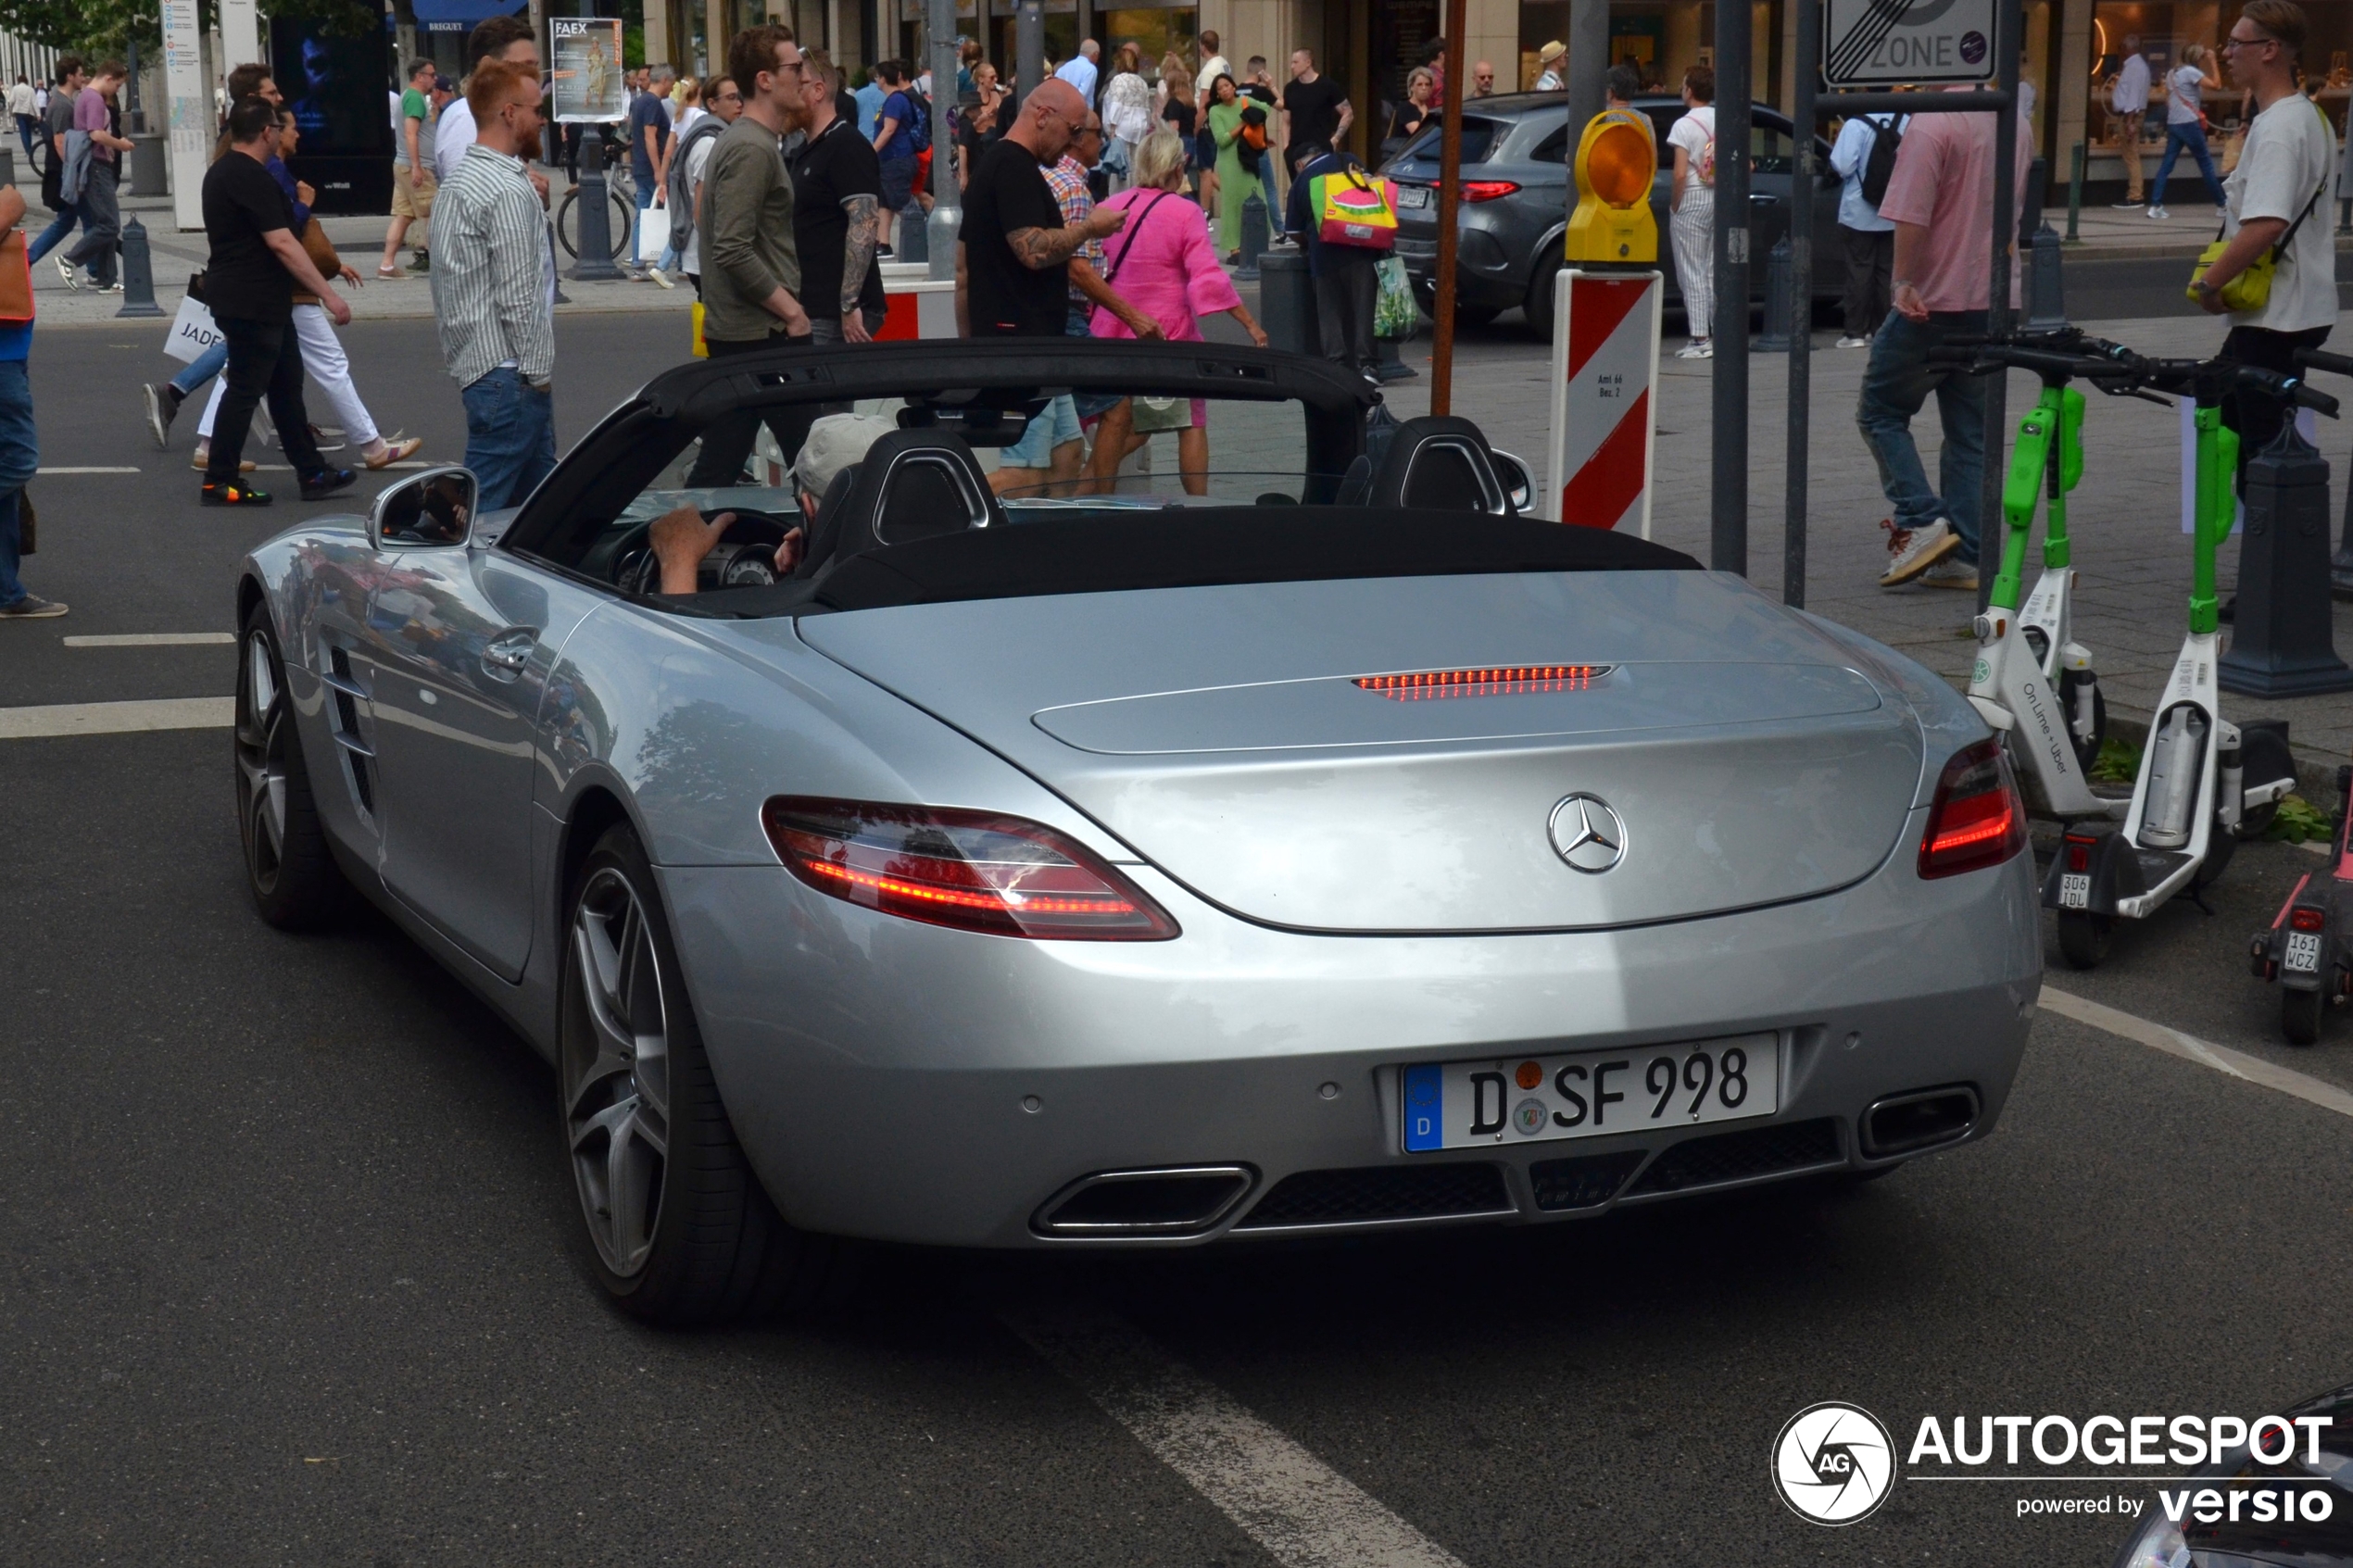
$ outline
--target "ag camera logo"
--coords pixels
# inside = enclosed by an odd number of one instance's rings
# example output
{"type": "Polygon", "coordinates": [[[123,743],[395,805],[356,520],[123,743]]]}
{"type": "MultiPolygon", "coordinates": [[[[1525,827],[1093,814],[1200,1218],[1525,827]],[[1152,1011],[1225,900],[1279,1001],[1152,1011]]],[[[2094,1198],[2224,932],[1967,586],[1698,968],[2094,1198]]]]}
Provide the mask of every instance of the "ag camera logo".
{"type": "Polygon", "coordinates": [[[1826,1401],[1802,1410],[1782,1427],[1773,1449],[1774,1481],[1781,1499],[1803,1519],[1828,1526],[1843,1526],[1869,1516],[1891,1492],[1896,1471],[1893,1441],[1887,1428],[1867,1411],[1844,1402],[1826,1401]]]}

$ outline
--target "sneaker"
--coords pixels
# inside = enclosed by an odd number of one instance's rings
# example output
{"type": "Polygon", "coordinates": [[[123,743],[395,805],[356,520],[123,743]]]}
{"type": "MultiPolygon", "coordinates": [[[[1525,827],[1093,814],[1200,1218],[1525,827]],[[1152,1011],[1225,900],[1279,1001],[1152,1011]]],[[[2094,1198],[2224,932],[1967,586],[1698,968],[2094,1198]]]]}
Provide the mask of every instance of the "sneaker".
{"type": "Polygon", "coordinates": [[[182,395],[176,387],[168,383],[144,384],[142,390],[150,429],[159,449],[168,449],[170,429],[182,400],[182,395]]]}
{"type": "Polygon", "coordinates": [[[1712,358],[1712,346],[1706,340],[1693,339],[1675,352],[1678,359],[1696,359],[1712,358]]]}
{"type": "Polygon", "coordinates": [[[647,277],[665,290],[674,289],[675,285],[665,274],[661,268],[657,266],[647,269],[647,277]]]}
{"type": "Polygon", "coordinates": [[[63,603],[46,600],[28,593],[25,596],[7,606],[0,606],[0,619],[43,619],[61,617],[69,613],[69,607],[63,603]]]}
{"type": "Polygon", "coordinates": [[[417,274],[427,274],[430,270],[429,254],[423,250],[418,250],[410,265],[410,270],[417,274]]]}
{"type": "Polygon", "coordinates": [[[1952,589],[1965,589],[1974,593],[1980,585],[1978,567],[1961,560],[1955,555],[1938,562],[1918,579],[1923,585],[1952,589]]]}
{"type": "Polygon", "coordinates": [[[2136,197],[2112,204],[2117,209],[2133,209],[2142,207],[2145,204],[2142,199],[2136,197]]]}
{"type": "Polygon", "coordinates": [[[397,280],[404,275],[398,265],[390,265],[380,263],[376,270],[376,275],[379,280],[397,280]]]}
{"type": "Polygon", "coordinates": [[[298,487],[300,497],[305,500],[321,500],[354,483],[357,476],[353,470],[330,468],[303,478],[298,487]]]}
{"type": "Polygon", "coordinates": [[[78,291],[81,286],[80,278],[72,263],[61,254],[56,257],[55,265],[67,288],[78,291]]]}
{"type": "Polygon", "coordinates": [[[201,487],[200,504],[207,507],[256,507],[271,505],[273,497],[267,491],[233,482],[220,483],[208,483],[201,487]]]}
{"type": "Polygon", "coordinates": [[[1835,346],[1840,349],[1869,348],[1872,341],[1870,337],[1863,335],[1846,334],[1838,339],[1835,346]]]}
{"type": "Polygon", "coordinates": [[[2154,220],[2165,220],[2170,219],[2170,212],[2163,206],[2151,206],[2146,212],[2147,218],[2154,220]]]}
{"type": "Polygon", "coordinates": [[[406,460],[421,449],[423,444],[422,438],[401,438],[397,436],[384,440],[383,450],[374,458],[363,456],[361,460],[364,467],[371,470],[383,470],[395,462],[406,460]]]}
{"type": "Polygon", "coordinates": [[[114,294],[120,294],[124,292],[124,284],[119,280],[112,282],[97,285],[95,292],[114,294]]]}
{"type": "Polygon", "coordinates": [[[1910,530],[1896,529],[1889,522],[1891,561],[1888,570],[1878,582],[1881,587],[1902,586],[1920,577],[1932,566],[1958,549],[1961,542],[1946,522],[1941,519],[1921,528],[1910,530]]]}
{"type": "MultiPolygon", "coordinates": [[[[191,467],[196,471],[203,472],[208,469],[209,459],[208,445],[200,445],[194,453],[191,467]]],[[[239,468],[241,473],[256,471],[257,465],[253,459],[242,459],[239,468]]]]}

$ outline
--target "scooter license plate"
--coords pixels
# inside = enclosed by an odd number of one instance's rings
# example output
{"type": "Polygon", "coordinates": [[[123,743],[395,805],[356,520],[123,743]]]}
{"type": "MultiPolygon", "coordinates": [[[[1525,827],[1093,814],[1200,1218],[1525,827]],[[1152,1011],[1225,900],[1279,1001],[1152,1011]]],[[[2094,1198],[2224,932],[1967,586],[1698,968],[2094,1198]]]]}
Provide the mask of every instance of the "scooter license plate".
{"type": "Polygon", "coordinates": [[[2064,909],[2082,909],[2088,908],[2092,879],[2088,873],[2062,873],[2059,893],[2059,906],[2064,909]]]}
{"type": "Polygon", "coordinates": [[[2304,973],[2315,973],[2320,967],[2321,934],[2291,931],[2287,935],[2284,966],[2287,971],[2304,973]]]}

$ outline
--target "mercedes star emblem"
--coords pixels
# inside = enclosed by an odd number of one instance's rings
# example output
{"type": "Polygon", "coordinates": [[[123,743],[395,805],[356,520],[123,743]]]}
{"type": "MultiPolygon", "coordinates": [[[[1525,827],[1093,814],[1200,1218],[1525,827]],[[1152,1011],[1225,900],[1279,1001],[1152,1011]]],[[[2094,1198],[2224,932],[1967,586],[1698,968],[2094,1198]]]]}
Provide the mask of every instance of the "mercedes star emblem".
{"type": "Polygon", "coordinates": [[[1550,838],[1558,855],[1575,871],[1596,875],[1615,868],[1624,857],[1627,836],[1621,818],[1607,803],[1594,795],[1580,793],[1566,796],[1552,810],[1549,824],[1550,838]]]}

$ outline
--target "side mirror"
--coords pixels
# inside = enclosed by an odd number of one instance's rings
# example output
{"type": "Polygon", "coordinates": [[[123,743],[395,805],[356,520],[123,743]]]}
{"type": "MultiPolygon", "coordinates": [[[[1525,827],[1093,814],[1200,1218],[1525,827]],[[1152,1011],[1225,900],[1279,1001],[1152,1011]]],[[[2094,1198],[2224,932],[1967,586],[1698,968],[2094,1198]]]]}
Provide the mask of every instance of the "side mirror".
{"type": "Polygon", "coordinates": [[[372,505],[367,524],[370,546],[379,549],[464,547],[477,510],[478,482],[468,469],[451,465],[413,474],[382,491],[372,505]]]}
{"type": "Polygon", "coordinates": [[[1499,449],[1491,449],[1491,458],[1515,513],[1529,515],[1532,510],[1534,482],[1531,471],[1524,461],[1516,456],[1499,449]]]}

